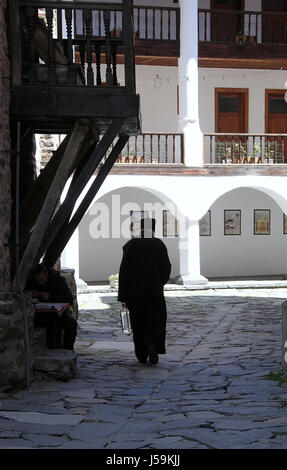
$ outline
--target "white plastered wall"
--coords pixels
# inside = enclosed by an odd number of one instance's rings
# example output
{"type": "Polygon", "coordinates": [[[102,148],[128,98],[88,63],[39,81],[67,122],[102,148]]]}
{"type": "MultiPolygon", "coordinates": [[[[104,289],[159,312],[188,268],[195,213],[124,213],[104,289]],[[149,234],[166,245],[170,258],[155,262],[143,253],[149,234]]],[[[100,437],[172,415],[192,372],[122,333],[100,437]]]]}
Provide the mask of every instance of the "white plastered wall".
{"type": "MultiPolygon", "coordinates": [[[[122,252],[122,247],[126,240],[121,235],[122,222],[127,219],[128,212],[122,213],[122,206],[131,202],[136,204],[135,210],[145,210],[144,203],[173,203],[179,217],[183,216],[190,220],[199,220],[209,208],[212,212],[212,237],[201,237],[201,274],[207,277],[283,274],[287,265],[287,235],[283,235],[282,228],[283,211],[287,214],[287,190],[284,177],[260,177],[256,176],[230,177],[173,177],[134,175],[124,176],[110,175],[98,194],[97,201],[104,202],[107,208],[109,220],[108,237],[103,239],[95,239],[93,232],[93,225],[98,214],[93,213],[93,205],[80,224],[79,235],[79,243],[80,277],[86,281],[94,281],[107,280],[108,276],[118,270],[122,252]],[[225,209],[240,209],[242,217],[242,228],[240,236],[224,236],[223,214],[225,209]],[[253,236],[253,209],[271,209],[271,235],[253,236]],[[115,195],[120,196],[120,203],[111,197],[115,195]]],[[[180,238],[163,239],[168,248],[173,266],[172,277],[181,274],[179,262],[180,238]]]]}
{"type": "Polygon", "coordinates": [[[211,236],[201,236],[201,273],[208,278],[213,277],[250,276],[287,274],[287,235],[283,233],[283,211],[273,199],[259,190],[247,188],[239,188],[221,196],[210,208],[211,212],[211,236]],[[224,235],[224,209],[230,210],[235,209],[241,209],[241,235],[224,235]],[[254,235],[254,209],[269,209],[271,214],[271,226],[270,235],[254,235]]]}
{"type": "Polygon", "coordinates": [[[249,123],[248,133],[265,133],[265,89],[285,89],[284,85],[287,78],[287,74],[286,70],[241,69],[199,68],[199,105],[200,125],[203,133],[215,132],[215,88],[239,88],[248,89],[249,99],[248,119],[249,123]]]}
{"type": "MultiPolygon", "coordinates": [[[[156,209],[157,215],[157,231],[156,236],[159,236],[164,242],[169,252],[172,265],[172,277],[177,275],[179,270],[178,238],[174,237],[162,238],[162,226],[161,212],[162,201],[149,192],[140,189],[132,188],[123,188],[110,192],[98,200],[97,203],[93,204],[81,223],[79,230],[79,238],[80,278],[86,281],[107,281],[109,276],[114,273],[118,273],[122,255],[122,247],[130,238],[130,233],[129,229],[130,221],[130,210],[144,210],[152,206],[156,209]],[[99,233],[101,233],[101,237],[97,238],[99,233]]],[[[149,213],[150,217],[155,214],[149,213]]]]}

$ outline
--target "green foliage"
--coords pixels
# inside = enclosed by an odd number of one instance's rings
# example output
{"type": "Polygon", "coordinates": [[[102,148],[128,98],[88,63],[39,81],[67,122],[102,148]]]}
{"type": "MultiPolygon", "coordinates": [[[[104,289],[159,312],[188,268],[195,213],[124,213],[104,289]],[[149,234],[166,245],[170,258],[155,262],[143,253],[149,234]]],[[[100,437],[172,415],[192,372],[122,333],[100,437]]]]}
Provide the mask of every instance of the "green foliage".
{"type": "Polygon", "coordinates": [[[287,382],[287,376],[286,371],[282,370],[276,371],[271,370],[268,375],[265,376],[266,379],[279,382],[278,383],[280,387],[282,384],[287,382]]]}

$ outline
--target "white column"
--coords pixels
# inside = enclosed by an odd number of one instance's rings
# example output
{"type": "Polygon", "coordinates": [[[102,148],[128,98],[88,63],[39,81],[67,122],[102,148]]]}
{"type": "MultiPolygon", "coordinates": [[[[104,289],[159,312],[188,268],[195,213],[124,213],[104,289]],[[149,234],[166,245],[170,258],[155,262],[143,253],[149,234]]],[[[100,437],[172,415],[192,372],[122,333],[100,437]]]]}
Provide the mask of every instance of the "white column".
{"type": "Polygon", "coordinates": [[[78,290],[84,290],[87,286],[85,282],[79,277],[79,232],[78,227],[74,232],[66,246],[63,251],[61,255],[61,269],[73,269],[74,271],[75,280],[78,290]]]}
{"type": "Polygon", "coordinates": [[[179,246],[180,268],[180,276],[178,282],[185,285],[198,284],[205,284],[209,281],[205,277],[200,274],[200,245],[199,222],[198,220],[193,221],[187,220],[186,222],[187,226],[185,230],[180,233],[179,246]]]}
{"type": "Polygon", "coordinates": [[[199,126],[198,103],[198,0],[180,0],[181,18],[181,31],[180,42],[181,46],[178,72],[179,76],[179,88],[180,118],[179,125],[180,131],[184,133],[185,147],[185,162],[187,166],[203,166],[203,136],[199,126]]]}

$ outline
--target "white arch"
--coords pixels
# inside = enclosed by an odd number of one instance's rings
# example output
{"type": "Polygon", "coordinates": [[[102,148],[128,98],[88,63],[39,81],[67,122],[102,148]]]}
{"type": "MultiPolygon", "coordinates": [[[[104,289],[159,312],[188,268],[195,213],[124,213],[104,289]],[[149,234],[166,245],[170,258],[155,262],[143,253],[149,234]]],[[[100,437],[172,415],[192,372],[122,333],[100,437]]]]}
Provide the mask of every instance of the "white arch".
{"type": "MultiPolygon", "coordinates": [[[[150,193],[161,201],[165,205],[167,205],[174,215],[182,215],[180,207],[180,198],[177,197],[177,191],[175,190],[169,191],[170,186],[165,179],[164,184],[157,182],[153,179],[140,177],[135,180],[134,176],[129,175],[129,177],[114,178],[110,175],[109,179],[100,189],[90,206],[90,207],[105,196],[114,191],[121,191],[122,189],[141,190],[150,193]]],[[[87,191],[89,187],[86,187],[81,197],[83,197],[87,191]]],[[[157,179],[162,177],[156,176],[157,179]]]]}
{"type": "MultiPolygon", "coordinates": [[[[276,202],[283,212],[287,213],[287,186],[284,178],[277,176],[270,177],[254,175],[240,176],[222,176],[214,178],[210,176],[174,175],[114,175],[110,174],[94,199],[92,205],[111,192],[119,192],[123,189],[141,190],[151,194],[164,204],[169,204],[168,209],[176,211],[176,217],[181,217],[185,224],[180,227],[180,274],[184,276],[190,274],[192,279],[200,278],[199,245],[199,237],[198,222],[212,205],[222,196],[235,189],[246,188],[257,190],[266,194],[276,202]]],[[[74,245],[67,257],[69,264],[77,266],[79,255],[74,245]],[[74,256],[75,263],[70,262],[74,256]]]]}
{"type": "Polygon", "coordinates": [[[214,178],[207,176],[187,176],[137,175],[109,175],[93,202],[112,191],[120,190],[122,188],[141,189],[151,193],[165,203],[172,203],[177,208],[178,214],[186,217],[190,220],[200,220],[217,199],[232,190],[245,187],[252,189],[256,189],[270,196],[273,200],[277,202],[283,212],[287,213],[287,187],[285,178],[278,176],[271,176],[269,177],[257,175],[237,176],[222,176],[214,178]]]}
{"type": "Polygon", "coordinates": [[[207,210],[214,204],[222,197],[235,190],[240,189],[253,189],[263,193],[270,197],[274,202],[276,202],[283,212],[287,214],[287,200],[280,194],[269,188],[264,187],[260,186],[239,186],[231,189],[227,191],[222,192],[212,203],[207,209],[207,210]]]}
{"type": "Polygon", "coordinates": [[[226,181],[217,181],[218,180],[212,182],[212,191],[208,191],[206,196],[200,209],[199,220],[207,211],[219,198],[236,189],[240,189],[244,188],[249,189],[254,189],[264,193],[277,203],[283,212],[287,214],[287,186],[283,179],[278,180],[278,177],[272,177],[267,179],[266,177],[250,177],[247,176],[243,177],[231,177],[226,181]]]}

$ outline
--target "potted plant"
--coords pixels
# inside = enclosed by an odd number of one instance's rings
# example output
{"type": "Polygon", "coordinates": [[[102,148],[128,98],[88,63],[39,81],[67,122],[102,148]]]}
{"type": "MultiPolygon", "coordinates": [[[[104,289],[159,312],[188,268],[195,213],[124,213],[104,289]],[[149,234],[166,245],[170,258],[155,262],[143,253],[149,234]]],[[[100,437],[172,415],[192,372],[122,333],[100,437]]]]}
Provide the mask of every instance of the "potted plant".
{"type": "Polygon", "coordinates": [[[238,29],[235,36],[235,42],[238,44],[242,44],[243,42],[243,34],[241,30],[239,29],[238,29]]]}
{"type": "Polygon", "coordinates": [[[109,276],[109,280],[111,289],[116,289],[117,291],[118,287],[118,284],[119,274],[113,274],[109,276]]]}
{"type": "Polygon", "coordinates": [[[119,27],[114,27],[111,31],[111,36],[114,37],[121,38],[122,36],[122,29],[119,27]]]}
{"type": "Polygon", "coordinates": [[[257,36],[251,36],[250,34],[249,39],[249,43],[254,44],[257,42],[256,37],[257,36]]]}
{"type": "Polygon", "coordinates": [[[265,146],[264,153],[264,163],[268,163],[273,164],[274,162],[275,150],[274,146],[274,142],[267,142],[265,146]],[[271,144],[273,145],[270,145],[271,144]]]}
{"type": "Polygon", "coordinates": [[[255,142],[253,146],[252,153],[250,157],[249,163],[255,163],[256,161],[258,162],[262,155],[262,150],[261,145],[255,142]]]}
{"type": "Polygon", "coordinates": [[[239,29],[236,34],[235,37],[235,42],[238,44],[242,44],[247,42],[248,38],[249,37],[245,34],[239,29]]]}
{"type": "Polygon", "coordinates": [[[265,164],[273,164],[274,162],[275,150],[274,146],[274,142],[267,142],[261,146],[260,144],[254,142],[252,154],[250,158],[252,161],[252,163],[258,162],[257,163],[261,162],[265,164]]]}
{"type": "Polygon", "coordinates": [[[243,163],[247,156],[247,149],[246,145],[241,143],[242,142],[228,142],[223,151],[223,156],[224,158],[223,162],[228,164],[235,163],[243,163]]]}

